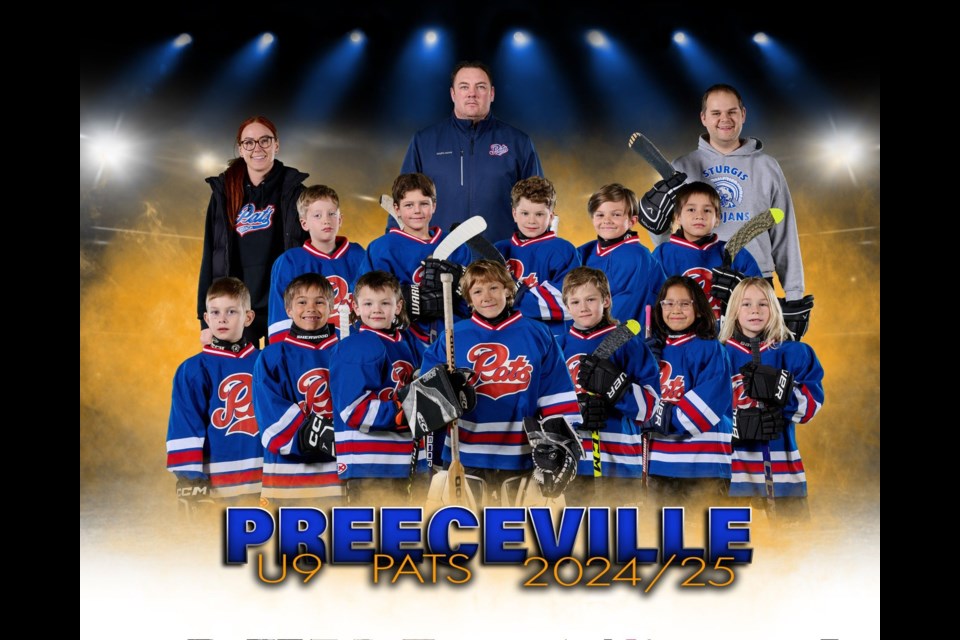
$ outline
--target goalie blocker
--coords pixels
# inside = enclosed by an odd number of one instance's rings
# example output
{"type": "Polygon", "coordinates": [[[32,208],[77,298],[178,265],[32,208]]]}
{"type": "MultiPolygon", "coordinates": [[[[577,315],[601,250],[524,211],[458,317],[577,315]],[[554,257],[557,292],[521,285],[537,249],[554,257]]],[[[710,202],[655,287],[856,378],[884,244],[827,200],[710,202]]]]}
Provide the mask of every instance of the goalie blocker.
{"type": "Polygon", "coordinates": [[[584,455],[582,444],[576,432],[563,417],[554,416],[538,420],[534,418],[524,418],[523,426],[532,449],[534,466],[533,478],[540,486],[542,495],[547,498],[557,498],[576,475],[578,462],[584,455]]]}

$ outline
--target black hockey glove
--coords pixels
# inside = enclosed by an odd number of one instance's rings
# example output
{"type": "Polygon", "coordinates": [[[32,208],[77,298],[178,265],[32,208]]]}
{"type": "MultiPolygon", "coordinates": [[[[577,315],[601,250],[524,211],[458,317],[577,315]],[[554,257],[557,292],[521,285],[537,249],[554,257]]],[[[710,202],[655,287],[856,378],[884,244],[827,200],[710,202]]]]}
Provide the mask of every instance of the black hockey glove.
{"type": "Polygon", "coordinates": [[[534,418],[525,418],[523,424],[528,440],[531,445],[534,464],[533,478],[540,486],[542,495],[547,498],[558,497],[576,474],[578,462],[585,454],[579,437],[562,416],[555,416],[538,420],[534,418]]]}
{"type": "Polygon", "coordinates": [[[763,408],[757,408],[735,409],[733,413],[733,441],[743,440],[766,441],[776,439],[786,426],[786,421],[780,408],[776,407],[767,407],[763,408]]]}
{"type": "Polygon", "coordinates": [[[577,383],[586,391],[601,395],[610,407],[614,405],[623,395],[627,390],[629,383],[627,374],[609,360],[602,360],[592,355],[581,356],[577,383]]]}
{"type": "Polygon", "coordinates": [[[519,309],[521,301],[528,292],[529,288],[520,281],[516,281],[516,289],[514,297],[513,306],[514,309],[519,309]]]}
{"type": "Polygon", "coordinates": [[[606,422],[608,415],[606,403],[602,398],[596,395],[584,393],[577,394],[580,413],[584,421],[580,428],[591,431],[599,431],[606,429],[606,422]]]}
{"type": "Polygon", "coordinates": [[[814,297],[811,293],[800,300],[788,301],[782,298],[779,299],[786,327],[794,334],[794,341],[800,341],[807,331],[809,326],[810,314],[814,306],[814,297]]]}
{"type": "Polygon", "coordinates": [[[664,345],[664,341],[658,336],[652,336],[645,339],[645,343],[655,358],[659,362],[662,358],[662,353],[664,345]]]}
{"type": "Polygon", "coordinates": [[[319,462],[332,462],[336,460],[335,448],[334,425],[332,419],[328,417],[322,417],[312,412],[298,430],[297,435],[299,448],[302,456],[310,461],[319,462]]]}
{"type": "Polygon", "coordinates": [[[743,365],[740,369],[743,379],[744,392],[751,398],[778,407],[784,407],[790,399],[794,383],[794,376],[787,369],[777,369],[771,366],[750,362],[743,365]]]}
{"type": "Polygon", "coordinates": [[[677,172],[668,179],[659,181],[641,198],[639,203],[640,213],[639,220],[642,226],[655,234],[661,234],[670,227],[675,206],[675,192],[687,180],[687,175],[682,172],[677,172]]]}
{"type": "Polygon", "coordinates": [[[442,291],[427,291],[421,286],[404,284],[401,288],[407,313],[411,321],[427,321],[443,317],[443,298],[442,291]]]}
{"type": "Polygon", "coordinates": [[[418,439],[427,434],[440,429],[476,406],[476,392],[468,382],[468,373],[473,371],[458,369],[453,374],[449,374],[445,365],[437,365],[400,390],[398,395],[406,421],[410,426],[413,438],[418,439]]]}
{"type": "Polygon", "coordinates": [[[673,404],[661,401],[658,401],[650,418],[642,423],[641,428],[641,433],[654,432],[665,435],[669,434],[672,429],[672,424],[673,404]]]}
{"type": "Polygon", "coordinates": [[[711,269],[712,281],[710,292],[709,292],[712,297],[722,302],[725,306],[728,302],[733,289],[744,279],[745,275],[727,266],[722,266],[711,269]]]}
{"type": "Polygon", "coordinates": [[[176,491],[179,507],[185,511],[188,515],[192,515],[213,505],[212,490],[209,478],[199,478],[193,479],[189,478],[177,477],[176,491]]]}
{"type": "Polygon", "coordinates": [[[423,275],[420,284],[421,289],[427,291],[438,291],[442,293],[442,285],[441,276],[444,272],[453,275],[453,290],[458,292],[460,279],[466,269],[461,265],[444,260],[439,260],[432,258],[428,258],[421,263],[423,266],[423,275]]]}

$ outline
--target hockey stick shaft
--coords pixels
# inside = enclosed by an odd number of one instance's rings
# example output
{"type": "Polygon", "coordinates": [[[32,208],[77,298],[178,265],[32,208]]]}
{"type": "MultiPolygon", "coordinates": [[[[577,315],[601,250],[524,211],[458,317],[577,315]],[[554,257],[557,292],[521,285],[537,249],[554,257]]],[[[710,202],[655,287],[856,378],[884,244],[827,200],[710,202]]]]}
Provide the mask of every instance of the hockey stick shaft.
{"type": "MultiPolygon", "coordinates": [[[[647,432],[641,435],[642,449],[641,485],[645,490],[648,486],[649,468],[650,442],[650,437],[647,432]]],[[[645,338],[651,338],[651,305],[645,305],[645,319],[644,332],[645,338]]]]}
{"type": "MultiPolygon", "coordinates": [[[[458,422],[455,418],[450,424],[451,452],[451,463],[448,469],[448,488],[450,501],[454,504],[462,504],[465,481],[465,472],[460,460],[459,443],[459,427],[458,422]]],[[[448,273],[442,273],[441,278],[443,292],[445,341],[448,371],[452,373],[456,368],[456,360],[454,342],[453,284],[453,275],[448,273]]]]}
{"type": "MultiPolygon", "coordinates": [[[[761,442],[761,451],[762,457],[766,499],[766,509],[769,517],[775,516],[775,489],[772,468],[772,463],[770,447],[768,441],[765,440],[761,442]]],[[[754,364],[761,364],[760,342],[759,339],[751,339],[751,356],[754,364]]],[[[763,403],[758,401],[758,405],[763,408],[763,403]]]]}
{"type": "Polygon", "coordinates": [[[635,132],[630,137],[628,141],[628,146],[641,155],[657,172],[665,180],[671,177],[676,173],[675,169],[654,144],[640,132],[635,132]]]}

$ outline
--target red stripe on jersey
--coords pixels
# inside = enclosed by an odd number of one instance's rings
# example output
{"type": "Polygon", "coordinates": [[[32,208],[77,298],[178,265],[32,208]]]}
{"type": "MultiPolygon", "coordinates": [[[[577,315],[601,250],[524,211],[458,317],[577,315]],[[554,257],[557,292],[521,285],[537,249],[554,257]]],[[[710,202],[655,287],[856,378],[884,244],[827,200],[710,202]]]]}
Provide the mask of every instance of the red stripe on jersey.
{"type": "MultiPolygon", "coordinates": [[[[762,461],[752,462],[754,461],[733,460],[731,467],[732,472],[748,472],[754,474],[762,474],[764,470],[762,461]]],[[[801,460],[794,461],[772,462],[771,464],[773,472],[782,473],[800,473],[805,471],[801,460]]]]}
{"type": "Polygon", "coordinates": [[[203,459],[203,449],[192,449],[190,450],[182,450],[168,453],[167,458],[167,465],[168,467],[181,465],[191,463],[202,463],[203,459]]]}
{"type": "Polygon", "coordinates": [[[262,478],[262,468],[238,472],[234,472],[212,475],[211,482],[213,486],[218,486],[249,483],[252,482],[260,482],[262,478]]]}
{"type": "Polygon", "coordinates": [[[461,443],[477,444],[501,444],[520,445],[528,443],[525,433],[507,432],[496,432],[474,433],[464,430],[460,430],[460,439],[461,443]]]}
{"type": "Polygon", "coordinates": [[[289,443],[296,434],[299,428],[305,421],[306,415],[301,412],[297,416],[291,423],[269,441],[267,447],[269,451],[279,454],[281,449],[289,443]]]}
{"type": "Polygon", "coordinates": [[[335,472],[329,472],[312,475],[307,475],[265,474],[263,478],[263,487],[293,487],[326,486],[335,485],[339,484],[339,478],[335,472]]]}
{"type": "Polygon", "coordinates": [[[817,403],[806,385],[800,385],[800,391],[807,399],[807,405],[806,410],[801,420],[801,423],[806,423],[815,415],[817,403]]]}
{"type": "Polygon", "coordinates": [[[577,402],[566,402],[541,408],[540,412],[544,417],[562,414],[579,414],[579,406],[577,402]]]}
{"type": "Polygon", "coordinates": [[[709,453],[732,454],[732,449],[731,445],[719,442],[675,442],[655,439],[651,441],[651,450],[664,453],[709,453]]]}
{"type": "Polygon", "coordinates": [[[349,441],[338,443],[336,447],[337,454],[395,453],[410,454],[412,447],[412,441],[399,442],[395,441],[349,441]]]}
{"type": "Polygon", "coordinates": [[[270,336],[269,337],[269,344],[274,344],[282,342],[286,339],[289,334],[289,330],[284,329],[270,336]]]}
{"type": "Polygon", "coordinates": [[[357,429],[362,425],[362,421],[366,414],[373,397],[372,392],[368,392],[367,396],[355,409],[346,422],[349,427],[357,429]]]}
{"type": "Polygon", "coordinates": [[[711,430],[713,425],[704,417],[694,405],[685,398],[682,398],[677,404],[678,408],[693,421],[701,432],[706,432],[711,430]]]}
{"type": "Polygon", "coordinates": [[[641,442],[634,444],[610,443],[601,441],[601,450],[612,454],[639,455],[642,451],[641,442]]]}
{"type": "Polygon", "coordinates": [[[563,311],[557,303],[550,291],[541,285],[538,285],[537,288],[540,292],[542,298],[546,303],[550,313],[550,319],[554,321],[558,321],[563,319],[563,311]]]}

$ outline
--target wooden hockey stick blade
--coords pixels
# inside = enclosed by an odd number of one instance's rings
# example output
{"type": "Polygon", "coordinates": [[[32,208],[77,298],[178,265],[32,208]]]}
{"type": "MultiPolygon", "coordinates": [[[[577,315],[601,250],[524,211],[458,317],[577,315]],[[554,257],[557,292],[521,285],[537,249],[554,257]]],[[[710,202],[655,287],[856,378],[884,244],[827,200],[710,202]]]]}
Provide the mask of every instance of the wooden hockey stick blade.
{"type": "Polygon", "coordinates": [[[487,226],[485,219],[481,216],[477,215],[468,219],[447,234],[445,238],[439,243],[433,253],[432,257],[439,260],[446,260],[456,249],[465,244],[470,239],[482,233],[486,230],[487,226]]]}
{"type": "Polygon", "coordinates": [[[402,230],[404,226],[399,216],[393,206],[394,202],[391,196],[383,193],[380,197],[380,205],[394,220],[399,228],[402,230]]]}
{"type": "Polygon", "coordinates": [[[641,327],[637,321],[633,320],[629,320],[625,323],[620,325],[613,331],[605,337],[595,350],[592,355],[600,359],[608,359],[623,345],[640,333],[641,327]]]}
{"type": "Polygon", "coordinates": [[[662,154],[653,143],[640,132],[634,132],[628,140],[628,146],[642,156],[660,175],[663,179],[667,179],[673,176],[677,172],[672,165],[662,154]]]}
{"type": "Polygon", "coordinates": [[[736,256],[748,243],[780,222],[784,219],[784,212],[777,208],[771,208],[754,217],[742,226],[730,237],[725,246],[725,251],[731,263],[736,256]]]}
{"type": "Polygon", "coordinates": [[[506,261],[504,257],[496,247],[495,245],[482,235],[478,235],[469,239],[466,244],[471,250],[475,258],[494,261],[505,265],[506,261]]]}

